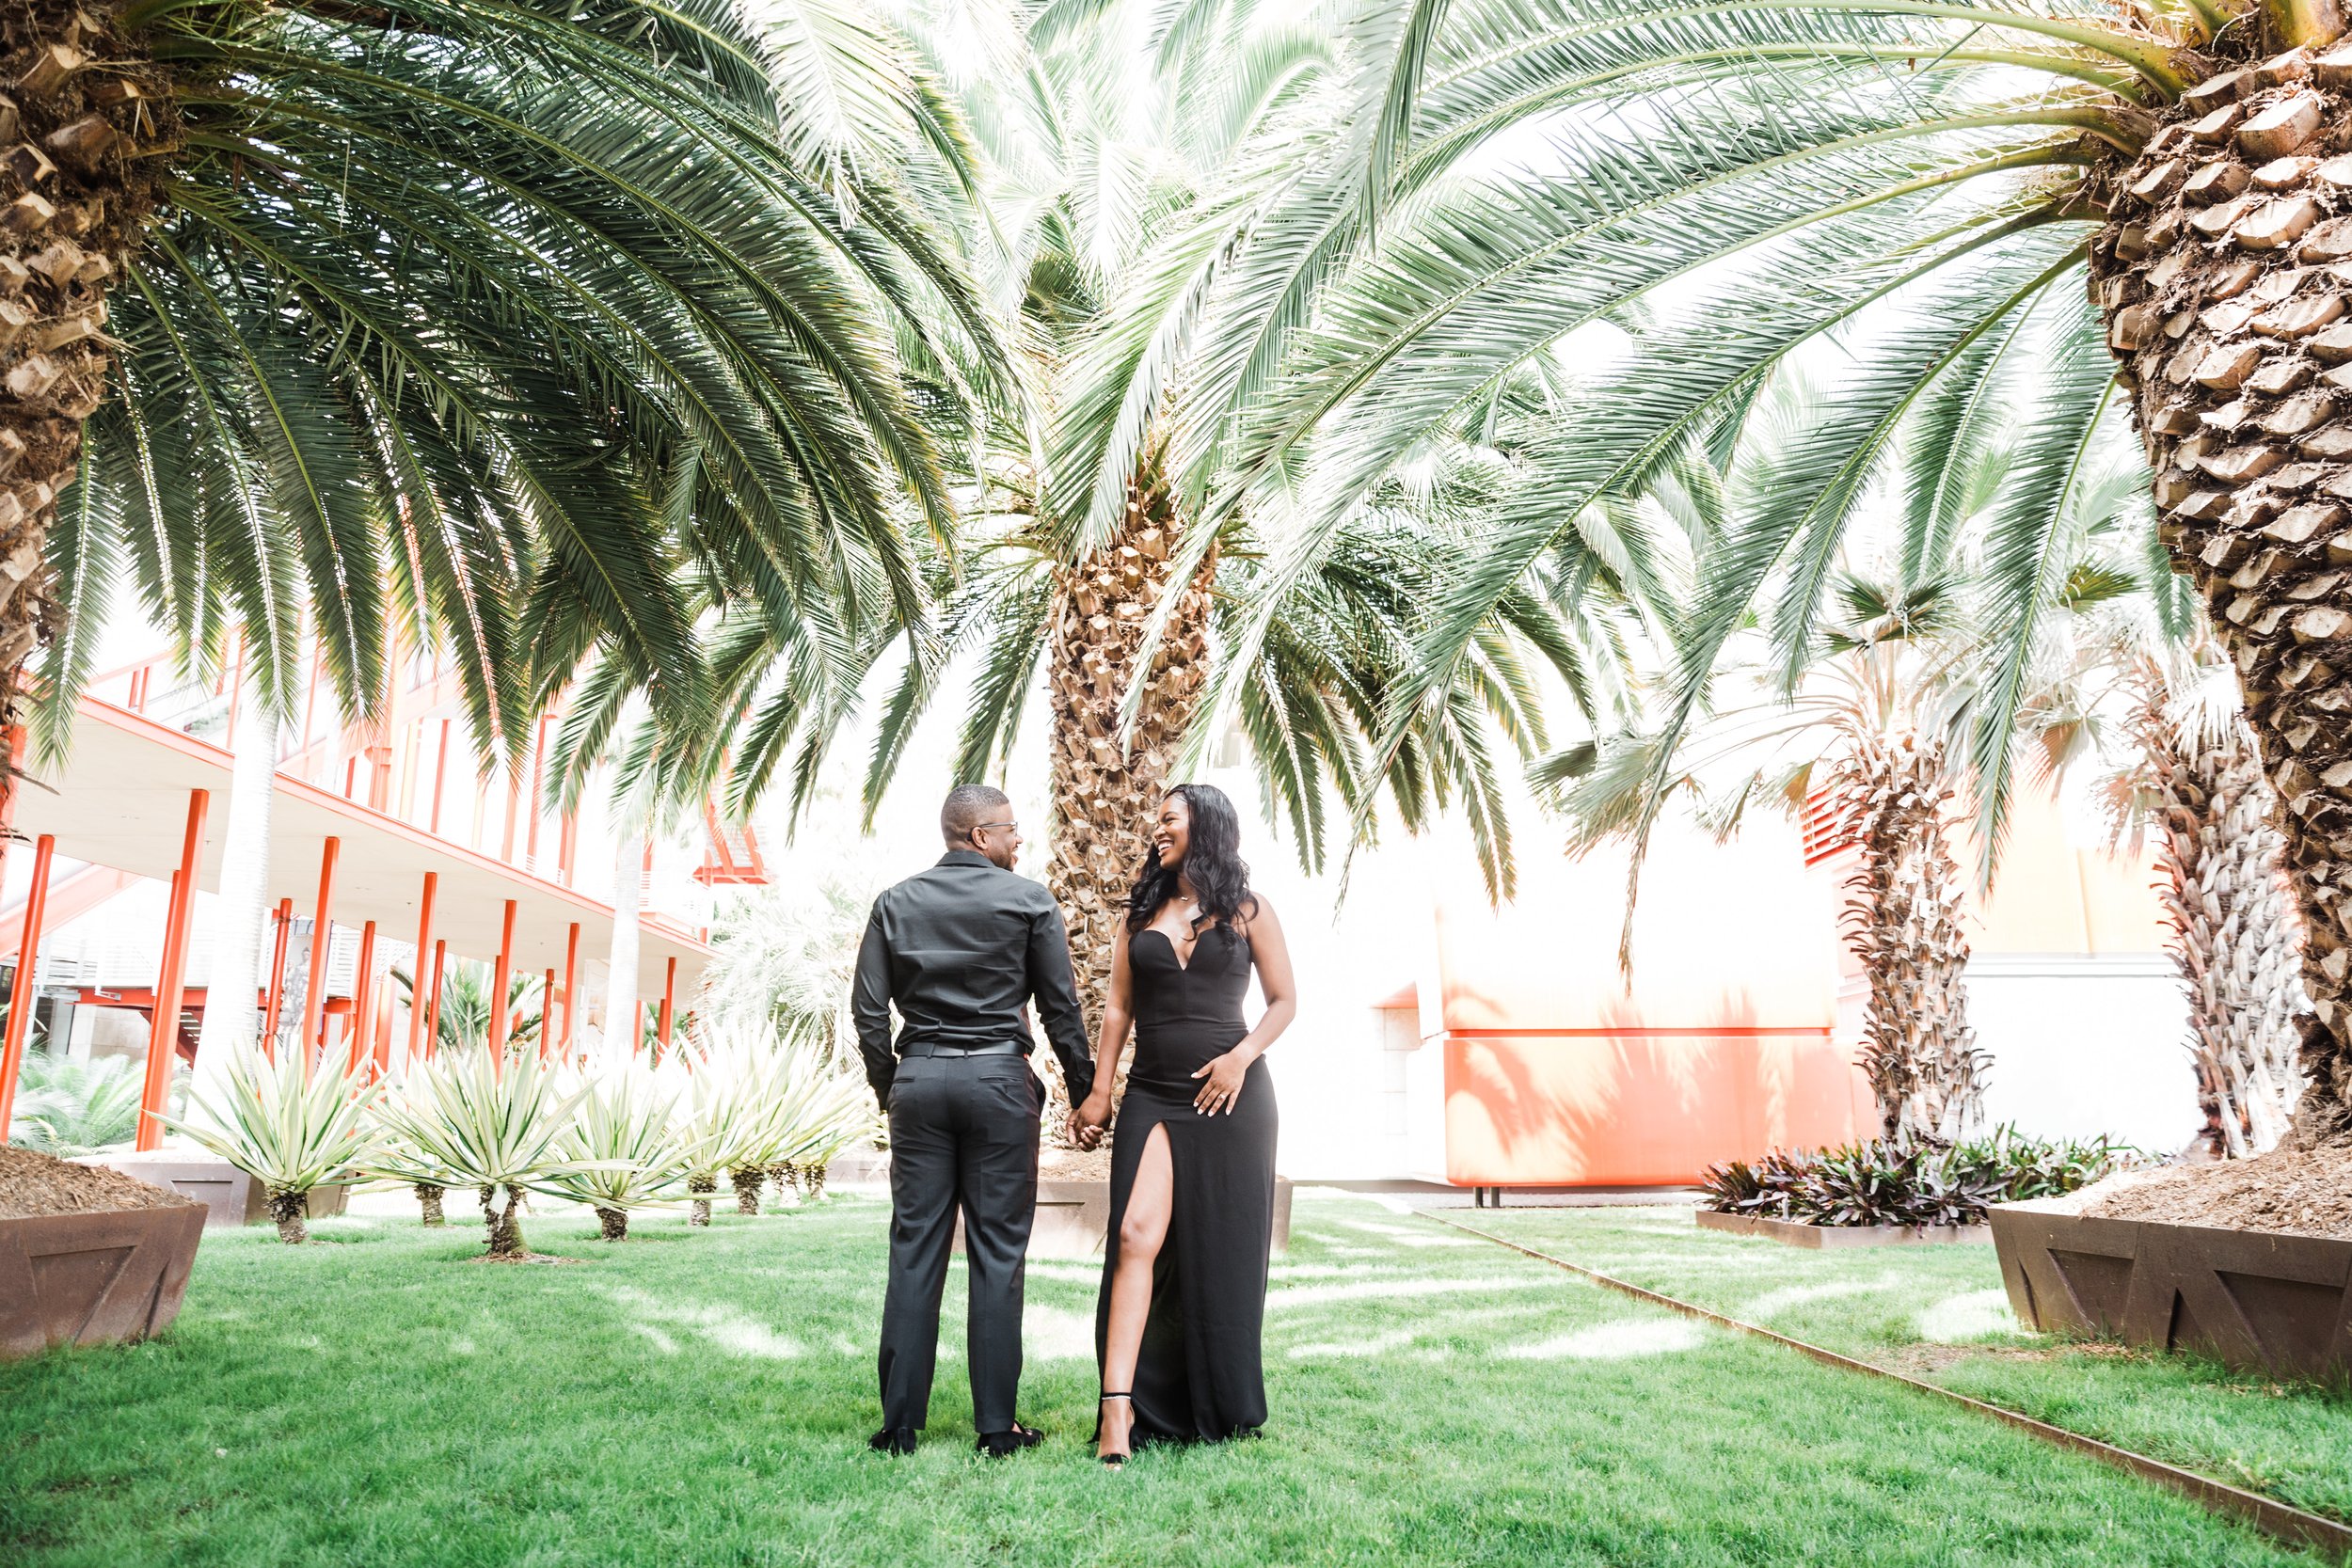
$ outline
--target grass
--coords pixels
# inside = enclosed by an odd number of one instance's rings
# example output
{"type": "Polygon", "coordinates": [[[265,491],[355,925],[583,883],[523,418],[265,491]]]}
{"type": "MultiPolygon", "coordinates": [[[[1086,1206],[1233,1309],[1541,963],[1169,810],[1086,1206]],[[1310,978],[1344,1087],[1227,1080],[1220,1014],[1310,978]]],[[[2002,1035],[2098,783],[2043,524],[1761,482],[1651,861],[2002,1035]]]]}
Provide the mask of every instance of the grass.
{"type": "Polygon", "coordinates": [[[2109,1343],[2071,1343],[2023,1331],[2010,1311],[1993,1247],[1965,1245],[1813,1251],[1698,1229],[1687,1209],[1507,1211],[1467,1216],[1483,1228],[1628,1280],[2279,1498],[2310,1511],[2352,1522],[2352,1400],[2344,1389],[2285,1384],[2192,1356],[2154,1354],[2109,1343]]]}
{"type": "MultiPolygon", "coordinates": [[[[945,1354],[924,1450],[896,1463],[866,1453],[885,1213],[861,1199],[690,1231],[680,1222],[641,1222],[629,1243],[602,1247],[586,1214],[541,1216],[527,1228],[535,1246],[594,1260],[569,1269],[469,1266],[476,1230],[360,1219],[317,1222],[318,1246],[283,1249],[262,1233],[209,1233],[179,1323],[160,1342],[55,1354],[0,1369],[0,1560],[28,1568],[140,1568],[149,1564],[427,1565],[979,1564],[2265,1564],[2299,1560],[2181,1500],[1971,1416],[1629,1301],[1551,1269],[1362,1199],[1301,1195],[1291,1252],[1276,1261],[1266,1339],[1272,1425],[1260,1442],[1145,1454],[1120,1475],[1092,1464],[1091,1268],[1033,1264],[1024,1415],[1052,1433],[1045,1448],[999,1465],[974,1456],[959,1353],[945,1354]]],[[[1694,1255],[1693,1236],[1643,1237],[1660,1254],[1694,1255]]],[[[958,1271],[942,1340],[961,1347],[958,1271]]]]}

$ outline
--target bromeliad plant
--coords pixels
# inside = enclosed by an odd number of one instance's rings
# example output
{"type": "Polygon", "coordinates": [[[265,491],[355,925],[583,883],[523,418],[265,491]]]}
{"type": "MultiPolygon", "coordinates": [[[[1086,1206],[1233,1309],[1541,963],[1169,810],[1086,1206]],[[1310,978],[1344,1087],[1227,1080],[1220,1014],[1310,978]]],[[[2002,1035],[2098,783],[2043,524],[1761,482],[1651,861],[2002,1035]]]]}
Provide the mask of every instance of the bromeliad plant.
{"type": "Polygon", "coordinates": [[[380,1092],[365,1061],[332,1067],[333,1056],[289,1049],[274,1060],[245,1045],[227,1067],[218,1099],[193,1092],[186,1117],[163,1117],[164,1124],[220,1156],[262,1183],[281,1241],[294,1244],[307,1241],[306,1215],[310,1190],[369,1160],[377,1136],[368,1116],[380,1092]]]}
{"type": "Polygon", "coordinates": [[[567,1180],[613,1168],[620,1163],[576,1155],[564,1144],[574,1112],[591,1088],[564,1089],[556,1069],[527,1055],[510,1057],[502,1068],[488,1051],[446,1052],[412,1067],[406,1083],[384,1100],[377,1118],[385,1142],[365,1166],[373,1174],[411,1183],[451,1180],[476,1187],[481,1194],[489,1259],[518,1259],[530,1255],[516,1216],[525,1192],[568,1198],[567,1180]]]}
{"type": "Polygon", "coordinates": [[[2137,1152],[2104,1136],[2090,1141],[2031,1140],[2006,1125],[1984,1137],[1951,1146],[1910,1138],[1882,1138],[1819,1151],[1775,1149],[1752,1162],[1733,1161],[1708,1167],[1701,1179],[1703,1206],[1711,1211],[1824,1226],[1954,1226],[1984,1223],[1988,1205],[2070,1193],[2130,1164],[2137,1152]]]}

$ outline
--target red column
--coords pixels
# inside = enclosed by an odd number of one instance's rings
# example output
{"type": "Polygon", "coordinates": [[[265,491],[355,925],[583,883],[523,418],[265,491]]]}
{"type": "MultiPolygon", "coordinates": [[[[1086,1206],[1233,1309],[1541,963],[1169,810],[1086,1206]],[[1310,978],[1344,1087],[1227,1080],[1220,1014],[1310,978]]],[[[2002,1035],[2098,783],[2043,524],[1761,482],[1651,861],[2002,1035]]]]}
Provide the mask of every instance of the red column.
{"type": "Polygon", "coordinates": [[[569,925],[564,975],[564,999],[563,1024],[560,1041],[565,1054],[569,1055],[574,1035],[578,959],[580,927],[580,922],[569,925]]]}
{"type": "Polygon", "coordinates": [[[517,904],[512,899],[505,901],[500,952],[494,968],[487,1038],[494,1061],[502,1068],[504,1042],[507,1030],[507,994],[512,974],[513,938],[517,904]]]}
{"type": "Polygon", "coordinates": [[[563,818],[559,846],[557,880],[563,885],[568,887],[572,885],[577,851],[577,816],[568,814],[563,818]]]}
{"type": "Polygon", "coordinates": [[[376,921],[364,922],[355,975],[350,1022],[349,1064],[355,1069],[365,1057],[368,1050],[369,1003],[376,921]]]}
{"type": "Polygon", "coordinates": [[[340,850],[340,839],[331,835],[324,840],[321,870],[302,1024],[296,1039],[323,1050],[326,1042],[326,1023],[324,990],[331,931],[330,919],[334,874],[340,850]]]}
{"type": "Polygon", "coordinates": [[[11,1124],[13,1098],[29,1034],[32,1012],[36,1005],[33,984],[54,849],[54,836],[45,834],[38,838],[31,886],[25,907],[19,957],[4,1039],[0,1039],[0,1141],[11,1124]]]}
{"type": "Polygon", "coordinates": [[[675,986],[677,959],[674,957],[667,960],[664,992],[657,1019],[657,1033],[661,1050],[666,1052],[672,1043],[674,1014],[675,986]]]}
{"type": "Polygon", "coordinates": [[[155,989],[150,1044],[135,1147],[142,1152],[159,1148],[164,1128],[157,1118],[164,1107],[176,1052],[179,1015],[183,993],[184,965],[188,929],[202,847],[209,791],[191,790],[182,856],[168,909],[162,970],[155,989]]]}
{"type": "Polygon", "coordinates": [[[446,952],[446,941],[435,942],[430,985],[425,1009],[424,1054],[429,1061],[435,1053],[437,1043],[437,1022],[446,952]]]}
{"type": "Polygon", "coordinates": [[[428,871],[424,874],[421,899],[421,916],[415,954],[411,968],[407,1059],[412,1062],[417,1059],[427,1009],[424,971],[426,955],[433,947],[432,930],[437,887],[437,873],[428,871]]]}
{"type": "Polygon", "coordinates": [[[274,915],[276,931],[265,1012],[258,1041],[266,1056],[274,1061],[277,1028],[280,1013],[294,900],[283,898],[274,915]]]}
{"type": "Polygon", "coordinates": [[[542,1060],[548,1059],[551,1049],[553,999],[556,972],[551,966],[543,974],[542,1014],[539,1026],[539,1053],[542,1060]]]}

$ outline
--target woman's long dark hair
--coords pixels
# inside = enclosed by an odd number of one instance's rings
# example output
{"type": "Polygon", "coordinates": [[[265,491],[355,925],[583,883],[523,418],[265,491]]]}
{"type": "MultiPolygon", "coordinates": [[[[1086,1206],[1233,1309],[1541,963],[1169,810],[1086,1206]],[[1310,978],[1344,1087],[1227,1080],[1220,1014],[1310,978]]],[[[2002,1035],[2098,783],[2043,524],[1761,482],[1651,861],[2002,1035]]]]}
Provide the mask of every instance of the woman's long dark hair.
{"type": "Polygon", "coordinates": [[[1239,827],[1236,810],[1227,794],[1214,785],[1188,784],[1171,788],[1164,798],[1184,798],[1190,813],[1187,853],[1180,867],[1162,866],[1156,846],[1148,852],[1129,895],[1129,929],[1139,932],[1148,927],[1163,905],[1177,895],[1180,869],[1190,883],[1200,909],[1195,926],[1205,920],[1222,927],[1255,908],[1248,887],[1248,869],[1238,854],[1239,827]]]}

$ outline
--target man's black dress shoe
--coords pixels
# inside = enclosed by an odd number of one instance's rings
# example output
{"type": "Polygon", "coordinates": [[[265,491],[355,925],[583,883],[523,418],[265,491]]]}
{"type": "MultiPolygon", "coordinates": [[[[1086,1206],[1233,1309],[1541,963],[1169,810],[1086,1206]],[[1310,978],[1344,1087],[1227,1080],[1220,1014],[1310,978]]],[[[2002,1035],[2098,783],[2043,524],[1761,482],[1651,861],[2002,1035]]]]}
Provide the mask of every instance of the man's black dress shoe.
{"type": "Polygon", "coordinates": [[[893,1455],[910,1455],[916,1450],[919,1435],[918,1429],[908,1427],[883,1428],[869,1439],[869,1447],[878,1451],[893,1455]]]}
{"type": "Polygon", "coordinates": [[[1044,1434],[1041,1432],[1024,1427],[1017,1422],[1009,1431],[981,1434],[977,1443],[978,1449],[992,1458],[1005,1458],[1022,1449],[1033,1447],[1042,1442],[1044,1434]]]}

